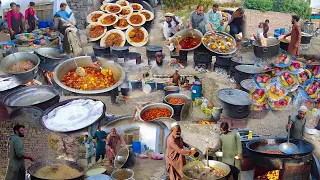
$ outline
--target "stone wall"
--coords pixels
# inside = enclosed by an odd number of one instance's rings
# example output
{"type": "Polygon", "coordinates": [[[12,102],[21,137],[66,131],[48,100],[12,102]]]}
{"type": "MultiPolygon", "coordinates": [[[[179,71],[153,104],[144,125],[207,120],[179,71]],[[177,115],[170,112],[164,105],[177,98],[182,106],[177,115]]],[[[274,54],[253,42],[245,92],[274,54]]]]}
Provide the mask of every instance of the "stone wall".
{"type": "Polygon", "coordinates": [[[67,3],[71,10],[76,11],[76,12],[74,15],[76,19],[77,23],[77,27],[80,29],[85,29],[86,25],[86,18],[88,14],[100,8],[102,0],[67,0],[67,3]]]}
{"type": "MultiPolygon", "coordinates": [[[[22,138],[25,152],[28,153],[33,154],[36,158],[38,160],[48,160],[49,158],[54,159],[56,158],[50,150],[48,143],[48,138],[47,134],[44,133],[44,131],[32,128],[24,123],[20,123],[24,125],[25,125],[25,136],[26,137],[22,138]]],[[[17,122],[11,121],[0,121],[0,130],[1,134],[0,139],[0,179],[5,175],[8,161],[8,150],[7,146],[8,140],[11,135],[13,135],[13,126],[18,123],[17,122]]],[[[26,161],[26,168],[30,166],[31,165],[31,161],[27,160],[26,161]]]]}

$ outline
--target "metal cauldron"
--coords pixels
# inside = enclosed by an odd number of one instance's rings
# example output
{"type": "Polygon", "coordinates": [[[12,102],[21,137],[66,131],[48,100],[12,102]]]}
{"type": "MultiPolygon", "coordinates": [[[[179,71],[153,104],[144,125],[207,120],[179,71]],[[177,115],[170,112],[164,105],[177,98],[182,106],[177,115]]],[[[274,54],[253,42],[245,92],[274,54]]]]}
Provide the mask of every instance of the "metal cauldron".
{"type": "MultiPolygon", "coordinates": [[[[197,161],[191,162],[185,165],[182,169],[183,174],[185,179],[188,180],[192,180],[201,179],[199,178],[189,177],[188,171],[193,170],[194,170],[196,166],[202,168],[204,168],[206,163],[207,163],[205,159],[204,161],[201,162],[197,161]]],[[[229,166],[226,164],[225,163],[213,160],[209,160],[209,167],[211,167],[223,170],[225,172],[225,176],[221,178],[215,178],[217,179],[212,178],[212,180],[225,180],[229,179],[227,177],[229,174],[231,170],[229,166]]]]}
{"type": "MultiPolygon", "coordinates": [[[[187,37],[192,37],[192,34],[189,29],[185,29],[183,30],[182,30],[178,32],[174,35],[174,39],[176,37],[180,37],[180,41],[181,40],[187,37]]],[[[203,34],[198,30],[197,29],[193,29],[193,35],[194,37],[202,39],[203,38],[203,34]]],[[[193,50],[197,48],[201,45],[201,40],[198,45],[192,48],[188,49],[181,49],[181,51],[189,51],[193,50]]]]}
{"type": "Polygon", "coordinates": [[[171,85],[172,86],[165,86],[164,88],[165,96],[166,96],[173,93],[179,93],[180,91],[180,90],[179,86],[175,86],[171,85]]]}
{"type": "Polygon", "coordinates": [[[115,180],[124,180],[124,179],[116,179],[114,176],[123,170],[125,170],[131,173],[131,177],[127,179],[125,179],[126,180],[133,180],[134,175],[134,171],[130,170],[132,169],[127,169],[125,168],[123,169],[119,169],[115,170],[111,173],[111,177],[115,180]]]}
{"type": "Polygon", "coordinates": [[[43,110],[45,110],[51,106],[59,102],[60,98],[59,91],[52,86],[44,85],[40,85],[42,86],[28,86],[22,87],[13,91],[12,91],[4,96],[3,101],[9,113],[10,114],[13,110],[28,106],[35,106],[40,108],[43,110]]]}
{"type": "MultiPolygon", "coordinates": [[[[109,62],[103,58],[97,57],[97,61],[99,61],[102,67],[108,69],[112,70],[113,76],[116,82],[114,85],[108,88],[103,89],[99,90],[91,90],[93,91],[85,90],[80,90],[68,87],[61,82],[65,74],[66,74],[72,70],[76,69],[76,64],[75,64],[73,59],[69,59],[64,61],[57,66],[54,71],[54,81],[64,90],[80,94],[96,94],[105,93],[114,89],[121,85],[124,82],[125,78],[125,74],[122,68],[118,63],[114,62],[113,63],[109,62]]],[[[79,67],[91,67],[98,68],[98,67],[94,65],[90,56],[82,56],[80,57],[76,57],[75,59],[79,67]]]]}
{"type": "Polygon", "coordinates": [[[155,104],[150,104],[142,108],[139,112],[139,120],[144,121],[142,118],[142,116],[146,111],[157,108],[164,108],[168,109],[171,113],[170,119],[172,117],[174,113],[174,109],[170,106],[166,104],[162,103],[153,103],[155,104]]]}
{"type": "Polygon", "coordinates": [[[36,55],[40,58],[40,63],[39,67],[47,71],[53,71],[56,66],[61,62],[64,60],[69,59],[69,56],[62,54],[62,53],[59,49],[55,48],[43,47],[45,48],[41,48],[37,49],[34,51],[36,55]]]}
{"type": "Polygon", "coordinates": [[[64,162],[65,163],[70,167],[79,171],[81,174],[80,176],[75,178],[69,179],[67,180],[83,180],[85,179],[84,175],[85,169],[85,167],[79,163],[71,161],[61,161],[57,160],[55,161],[45,161],[37,162],[31,165],[27,170],[31,177],[31,180],[46,180],[48,179],[44,179],[36,177],[35,174],[37,171],[48,164],[55,164],[60,162],[64,162]]]}
{"type": "Polygon", "coordinates": [[[291,180],[295,179],[304,180],[309,180],[310,174],[311,173],[312,155],[313,148],[312,144],[306,141],[302,140],[295,139],[291,139],[290,142],[296,144],[299,150],[298,154],[271,154],[262,151],[267,150],[279,150],[279,145],[287,141],[287,138],[271,138],[269,139],[260,139],[249,141],[246,146],[250,152],[253,163],[256,167],[262,167],[268,169],[273,170],[277,169],[282,171],[282,180],[291,180]]]}
{"type": "Polygon", "coordinates": [[[163,102],[171,106],[174,110],[174,114],[176,115],[180,115],[182,109],[184,105],[185,104],[170,104],[168,101],[172,98],[179,98],[185,101],[186,102],[189,98],[189,97],[183,94],[182,94],[172,93],[174,94],[170,94],[164,97],[163,102]]]}
{"type": "Polygon", "coordinates": [[[254,48],[254,52],[255,56],[259,57],[260,58],[266,58],[266,59],[274,57],[277,55],[278,55],[279,51],[280,41],[278,39],[272,38],[266,38],[267,45],[266,47],[262,46],[260,41],[255,41],[253,42],[254,48]]]}
{"type": "Polygon", "coordinates": [[[25,84],[33,80],[35,77],[37,73],[39,64],[40,64],[40,60],[35,54],[24,52],[20,52],[12,54],[11,54],[2,59],[0,66],[2,71],[6,73],[7,74],[16,76],[22,84],[25,84]],[[24,61],[28,61],[32,62],[35,66],[35,67],[27,71],[23,72],[9,72],[9,69],[16,63],[21,62],[24,61]]]}

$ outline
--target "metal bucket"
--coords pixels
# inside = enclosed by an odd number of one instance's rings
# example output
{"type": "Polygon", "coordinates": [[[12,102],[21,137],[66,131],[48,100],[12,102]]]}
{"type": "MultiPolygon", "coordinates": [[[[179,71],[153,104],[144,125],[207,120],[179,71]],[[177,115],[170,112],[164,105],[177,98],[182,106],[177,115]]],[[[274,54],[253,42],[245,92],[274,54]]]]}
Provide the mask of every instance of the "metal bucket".
{"type": "Polygon", "coordinates": [[[130,169],[116,169],[118,170],[114,170],[111,174],[111,177],[115,180],[133,180],[134,175],[134,171],[133,171],[130,169]],[[115,176],[123,170],[125,170],[131,173],[131,177],[126,179],[116,179],[115,176]]]}

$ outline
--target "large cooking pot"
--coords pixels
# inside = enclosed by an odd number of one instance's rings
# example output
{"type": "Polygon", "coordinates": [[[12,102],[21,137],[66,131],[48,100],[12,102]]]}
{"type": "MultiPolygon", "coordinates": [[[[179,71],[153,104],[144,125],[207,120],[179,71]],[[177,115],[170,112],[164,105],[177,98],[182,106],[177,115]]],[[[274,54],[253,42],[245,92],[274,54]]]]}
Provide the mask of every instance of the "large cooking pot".
{"type": "MultiPolygon", "coordinates": [[[[282,39],[284,36],[281,36],[278,38],[280,42],[280,47],[282,50],[287,51],[288,50],[289,42],[287,42],[282,39]]],[[[287,37],[286,39],[291,40],[291,37],[287,37]]]]}
{"type": "Polygon", "coordinates": [[[235,74],[236,70],[235,67],[239,65],[254,65],[255,62],[254,61],[252,58],[248,59],[246,59],[241,56],[235,56],[231,58],[231,62],[230,69],[229,68],[230,73],[235,74]]]}
{"type": "MultiPolygon", "coordinates": [[[[183,165],[182,171],[185,179],[188,180],[196,180],[197,178],[190,177],[190,173],[187,172],[190,171],[194,171],[196,166],[197,167],[204,168],[206,163],[207,163],[205,159],[203,162],[197,161],[190,162],[184,166],[183,165]]],[[[225,176],[221,178],[214,179],[214,178],[211,180],[225,180],[229,179],[227,177],[229,174],[231,170],[229,166],[226,164],[222,162],[211,160],[209,160],[209,167],[216,168],[225,172],[225,176]]]]}
{"type": "Polygon", "coordinates": [[[303,32],[302,31],[301,44],[310,44],[310,43],[312,36],[313,35],[303,32]]]}
{"type": "Polygon", "coordinates": [[[39,67],[47,71],[53,71],[56,66],[62,61],[68,59],[69,59],[69,57],[61,52],[59,49],[55,48],[43,47],[45,48],[40,48],[35,50],[35,54],[40,58],[40,63],[39,67]]]}
{"type": "MultiPolygon", "coordinates": [[[[67,104],[75,100],[77,100],[82,99],[87,100],[87,99],[95,101],[100,101],[92,98],[87,98],[83,97],[81,98],[76,98],[70,99],[60,102],[54,104],[44,111],[41,116],[40,122],[43,127],[48,130],[53,131],[53,130],[47,128],[44,122],[43,121],[43,117],[46,116],[55,109],[59,107],[67,104]]],[[[70,132],[74,133],[79,132],[88,127],[89,126],[84,127],[77,129],[73,131],[59,131],[64,133],[68,132],[70,133],[70,132]]],[[[92,124],[100,120],[105,117],[105,113],[102,113],[100,117],[96,119],[92,119],[91,117],[92,123],[90,124],[92,124]]],[[[103,112],[106,112],[106,105],[104,104],[103,108],[103,112]]]]}
{"type": "MultiPolygon", "coordinates": [[[[140,120],[144,122],[144,119],[143,121],[142,116],[146,111],[157,108],[164,108],[168,109],[171,113],[170,119],[172,117],[174,113],[174,109],[170,106],[166,104],[162,103],[152,103],[154,104],[150,104],[144,107],[139,111],[139,116],[138,114],[139,120],[140,120]]],[[[155,120],[158,118],[154,119],[155,120]]]]}
{"type": "Polygon", "coordinates": [[[250,111],[250,106],[251,104],[249,94],[243,91],[237,89],[227,88],[225,89],[220,89],[217,93],[218,98],[222,101],[223,106],[225,115],[230,118],[239,119],[245,118],[249,115],[250,111]]]}
{"type": "Polygon", "coordinates": [[[25,84],[33,80],[35,77],[37,73],[39,64],[40,64],[40,60],[35,54],[24,52],[19,52],[17,53],[11,54],[2,59],[0,66],[3,72],[7,73],[7,74],[16,76],[21,82],[23,84],[25,84]],[[20,62],[22,61],[29,61],[31,62],[36,66],[28,71],[22,72],[9,72],[9,69],[16,63],[20,62]]]}
{"type": "MultiPolygon", "coordinates": [[[[108,69],[112,70],[113,75],[113,79],[114,77],[116,83],[112,86],[111,87],[99,90],[91,90],[93,91],[85,90],[80,90],[68,87],[61,82],[65,74],[66,74],[72,70],[76,69],[77,67],[73,59],[69,59],[64,61],[57,66],[54,71],[54,80],[59,86],[65,90],[76,93],[83,94],[98,94],[107,92],[112,90],[116,88],[121,85],[124,81],[125,77],[125,74],[122,68],[119,64],[115,62],[111,63],[107,61],[103,58],[97,57],[97,61],[99,61],[102,67],[108,69]]],[[[84,56],[80,57],[76,57],[75,59],[79,67],[93,67],[98,68],[93,63],[90,56],[84,56]]]]}
{"type": "MultiPolygon", "coordinates": [[[[81,171],[81,175],[75,178],[69,179],[67,180],[83,180],[85,179],[84,175],[85,169],[85,167],[79,163],[71,161],[61,161],[57,160],[56,161],[52,161],[48,162],[51,164],[55,164],[60,162],[64,162],[65,163],[70,167],[79,171],[80,173],[81,171]]],[[[47,165],[49,163],[46,161],[40,161],[42,162],[37,162],[31,165],[27,170],[31,177],[31,180],[46,180],[48,179],[44,179],[36,177],[35,174],[38,170],[47,165]]]]}
{"type": "Polygon", "coordinates": [[[187,96],[183,94],[173,93],[174,94],[170,94],[164,97],[163,102],[171,106],[174,110],[174,114],[176,115],[180,115],[182,109],[184,105],[185,104],[172,104],[168,102],[171,98],[178,98],[184,100],[185,102],[189,99],[188,96],[187,96]]]}
{"type": "Polygon", "coordinates": [[[313,147],[312,144],[306,141],[297,139],[291,139],[290,142],[298,146],[299,152],[296,154],[271,154],[263,152],[265,150],[279,150],[279,144],[287,142],[287,138],[272,138],[270,139],[260,139],[249,141],[246,146],[251,153],[251,157],[253,162],[256,167],[262,167],[271,170],[275,170],[277,169],[282,171],[283,175],[282,179],[287,180],[299,179],[300,180],[309,180],[311,170],[312,156],[313,147]]]}
{"type": "MultiPolygon", "coordinates": [[[[174,39],[176,37],[180,37],[180,41],[184,39],[184,38],[191,37],[192,37],[192,34],[190,30],[189,29],[185,29],[183,30],[182,30],[178,32],[174,35],[174,39]]],[[[189,51],[193,50],[197,48],[201,45],[201,39],[203,38],[203,34],[198,30],[197,29],[193,29],[193,36],[196,38],[200,38],[200,41],[198,45],[192,48],[188,49],[181,49],[181,51],[189,51]]]]}
{"type": "Polygon", "coordinates": [[[253,78],[253,76],[260,73],[261,71],[261,70],[258,66],[250,65],[239,65],[234,68],[236,69],[234,78],[237,83],[240,84],[242,80],[253,78]]]}
{"type": "Polygon", "coordinates": [[[119,169],[115,170],[111,173],[111,177],[115,180],[122,180],[120,179],[116,179],[115,176],[120,173],[121,173],[122,170],[129,171],[127,172],[131,173],[131,177],[124,180],[135,180],[133,179],[134,175],[134,171],[133,170],[124,168],[125,169],[119,169]]]}
{"type": "Polygon", "coordinates": [[[52,86],[44,85],[40,85],[42,86],[27,86],[16,89],[18,90],[12,91],[4,96],[3,101],[9,113],[10,114],[13,110],[24,107],[29,106],[35,106],[40,108],[43,110],[45,110],[51,106],[59,102],[60,98],[59,91],[52,86]]]}
{"type": "Polygon", "coordinates": [[[253,42],[254,48],[254,52],[255,56],[256,56],[260,58],[264,58],[268,59],[274,57],[279,53],[279,49],[280,41],[278,39],[272,38],[266,38],[267,45],[266,47],[262,46],[260,41],[255,41],[253,42]]]}

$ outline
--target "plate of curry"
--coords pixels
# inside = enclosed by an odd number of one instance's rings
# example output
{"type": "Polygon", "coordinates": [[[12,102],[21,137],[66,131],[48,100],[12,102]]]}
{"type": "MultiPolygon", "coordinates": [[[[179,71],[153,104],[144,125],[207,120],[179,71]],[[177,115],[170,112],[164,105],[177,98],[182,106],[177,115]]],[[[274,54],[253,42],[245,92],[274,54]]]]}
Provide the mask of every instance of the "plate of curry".
{"type": "Polygon", "coordinates": [[[146,22],[146,18],[143,14],[137,13],[133,13],[129,15],[128,14],[127,19],[128,23],[133,26],[141,26],[146,22]]]}
{"type": "Polygon", "coordinates": [[[144,15],[146,17],[146,21],[150,21],[154,19],[154,15],[151,11],[145,10],[141,10],[140,13],[144,15]]]}
{"type": "Polygon", "coordinates": [[[124,17],[126,17],[132,13],[133,13],[133,11],[132,7],[128,6],[124,7],[123,6],[121,13],[120,11],[119,16],[124,17]]]}
{"type": "Polygon", "coordinates": [[[87,26],[89,36],[89,40],[92,41],[96,41],[103,37],[107,31],[107,29],[105,27],[98,23],[91,23],[91,24],[87,26]]]}
{"type": "Polygon", "coordinates": [[[123,17],[120,17],[116,24],[113,25],[115,29],[123,30],[127,29],[130,25],[127,21],[127,19],[123,17]]]}
{"type": "Polygon", "coordinates": [[[101,16],[105,14],[104,12],[100,11],[95,11],[91,13],[87,16],[87,22],[89,23],[93,23],[98,22],[98,20],[101,16]]]}
{"type": "Polygon", "coordinates": [[[118,4],[114,3],[108,3],[106,4],[101,7],[101,10],[108,12],[106,13],[116,14],[120,13],[122,10],[122,6],[118,4]]]}
{"type": "Polygon", "coordinates": [[[123,7],[128,6],[129,6],[129,2],[125,0],[120,0],[115,3],[118,4],[123,7]]]}
{"type": "Polygon", "coordinates": [[[104,26],[110,26],[116,24],[119,18],[117,15],[113,14],[105,14],[101,16],[98,20],[99,23],[104,26]]]}
{"type": "Polygon", "coordinates": [[[86,76],[82,77],[77,75],[75,71],[75,69],[69,72],[65,75],[64,75],[62,80],[61,82],[65,85],[71,88],[81,90],[99,90],[108,88],[112,86],[116,83],[113,77],[113,74],[111,70],[106,70],[109,72],[104,75],[102,74],[100,69],[99,68],[89,67],[84,67],[84,68],[86,72],[86,76]]]}
{"type": "Polygon", "coordinates": [[[131,3],[130,5],[133,9],[135,11],[139,11],[143,9],[143,6],[141,4],[135,3],[131,3]]]}
{"type": "Polygon", "coordinates": [[[148,34],[147,30],[143,27],[134,27],[130,26],[126,31],[126,38],[129,44],[133,45],[131,46],[141,47],[145,45],[148,41],[148,34]]]}
{"type": "Polygon", "coordinates": [[[100,44],[101,47],[106,47],[115,46],[122,47],[124,46],[126,41],[124,32],[120,30],[116,29],[111,29],[113,30],[109,30],[101,39],[100,44]]]}

